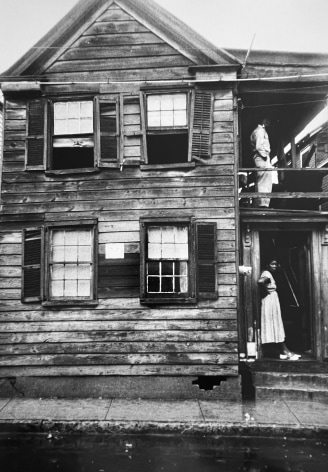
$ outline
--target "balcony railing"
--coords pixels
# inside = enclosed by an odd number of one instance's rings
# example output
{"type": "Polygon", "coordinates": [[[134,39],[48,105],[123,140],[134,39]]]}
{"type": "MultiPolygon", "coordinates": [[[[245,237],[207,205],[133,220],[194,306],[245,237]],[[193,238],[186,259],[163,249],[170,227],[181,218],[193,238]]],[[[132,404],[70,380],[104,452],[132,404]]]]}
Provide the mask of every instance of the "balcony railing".
{"type": "Polygon", "coordinates": [[[277,208],[298,209],[315,210],[328,210],[328,168],[276,168],[260,169],[260,172],[269,172],[273,173],[273,179],[272,192],[268,193],[260,193],[255,191],[258,168],[241,168],[238,173],[239,177],[239,198],[241,207],[257,207],[257,198],[270,198],[270,208],[277,208]]]}

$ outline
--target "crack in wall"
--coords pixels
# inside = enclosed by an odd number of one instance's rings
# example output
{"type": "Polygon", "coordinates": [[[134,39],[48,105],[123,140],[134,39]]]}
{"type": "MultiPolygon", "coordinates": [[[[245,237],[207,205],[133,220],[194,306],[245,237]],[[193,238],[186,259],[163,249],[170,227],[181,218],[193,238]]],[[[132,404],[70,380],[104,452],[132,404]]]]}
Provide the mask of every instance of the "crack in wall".
{"type": "Polygon", "coordinates": [[[25,396],[24,392],[23,392],[16,387],[16,383],[17,381],[16,377],[12,377],[7,379],[13,390],[19,394],[21,396],[25,397],[25,396]]]}

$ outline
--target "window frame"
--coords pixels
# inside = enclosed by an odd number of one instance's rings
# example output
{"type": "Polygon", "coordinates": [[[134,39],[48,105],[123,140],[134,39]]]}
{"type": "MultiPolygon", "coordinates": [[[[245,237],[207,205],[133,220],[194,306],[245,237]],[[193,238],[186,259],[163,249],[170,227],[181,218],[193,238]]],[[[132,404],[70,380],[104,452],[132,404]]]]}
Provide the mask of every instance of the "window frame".
{"type": "Polygon", "coordinates": [[[141,91],[142,95],[141,99],[142,107],[141,113],[142,117],[142,127],[144,130],[143,140],[144,158],[145,166],[156,168],[166,168],[188,166],[190,165],[192,160],[191,137],[191,128],[193,120],[193,114],[195,95],[195,90],[189,86],[184,87],[180,86],[181,87],[153,88],[148,88],[141,91]],[[187,124],[186,126],[168,127],[148,127],[148,104],[147,100],[148,96],[159,95],[165,95],[182,94],[182,93],[186,95],[186,106],[187,124]],[[165,163],[154,164],[149,162],[147,143],[147,136],[162,135],[168,134],[173,135],[183,134],[185,130],[187,133],[188,148],[187,150],[187,160],[183,162],[165,163]]]}
{"type": "Polygon", "coordinates": [[[73,173],[89,172],[98,168],[99,154],[98,136],[99,136],[98,128],[99,128],[98,108],[96,98],[95,96],[85,95],[78,95],[74,96],[64,97],[60,96],[48,99],[48,111],[47,115],[48,119],[47,136],[47,162],[46,169],[47,171],[55,174],[70,173],[75,172],[73,173]],[[54,103],[68,103],[70,102],[92,102],[93,108],[93,167],[87,167],[63,169],[53,169],[53,151],[54,129],[54,103]]]}
{"type": "Polygon", "coordinates": [[[196,279],[195,256],[195,231],[193,222],[191,218],[141,218],[140,221],[140,302],[147,304],[166,304],[170,303],[179,304],[187,304],[196,303],[196,279]],[[149,226],[180,226],[187,226],[188,230],[188,247],[189,251],[188,264],[188,293],[185,295],[169,294],[164,295],[162,292],[157,295],[153,293],[147,293],[147,283],[146,279],[147,275],[146,271],[147,259],[147,230],[149,226]]]}
{"type": "Polygon", "coordinates": [[[48,306],[56,306],[63,305],[67,306],[88,305],[94,305],[98,304],[97,293],[98,269],[98,235],[97,220],[80,220],[72,222],[48,222],[45,226],[45,241],[44,245],[45,249],[44,262],[44,300],[43,305],[48,306]],[[50,293],[50,271],[51,233],[53,230],[82,229],[87,229],[89,227],[92,231],[92,239],[91,247],[92,251],[91,286],[91,291],[90,298],[80,299],[82,298],[63,298],[61,299],[51,298],[50,293]]]}

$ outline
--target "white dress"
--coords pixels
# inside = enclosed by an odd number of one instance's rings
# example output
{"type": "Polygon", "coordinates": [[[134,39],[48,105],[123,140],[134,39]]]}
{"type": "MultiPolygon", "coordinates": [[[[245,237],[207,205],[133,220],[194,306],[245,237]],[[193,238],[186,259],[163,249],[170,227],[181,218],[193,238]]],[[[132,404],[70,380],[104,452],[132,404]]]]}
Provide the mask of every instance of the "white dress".
{"type": "Polygon", "coordinates": [[[266,285],[269,294],[263,298],[261,304],[261,340],[262,344],[269,343],[280,343],[285,341],[285,333],[281,315],[281,312],[279,298],[276,289],[276,284],[272,274],[266,270],[261,274],[261,278],[270,278],[270,283],[266,285]]]}

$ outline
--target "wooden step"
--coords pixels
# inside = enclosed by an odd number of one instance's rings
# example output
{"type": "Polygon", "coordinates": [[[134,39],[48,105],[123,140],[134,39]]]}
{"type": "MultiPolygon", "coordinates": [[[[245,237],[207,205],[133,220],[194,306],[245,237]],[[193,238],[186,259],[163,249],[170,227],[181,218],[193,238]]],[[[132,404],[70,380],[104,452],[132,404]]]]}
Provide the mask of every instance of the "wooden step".
{"type": "Polygon", "coordinates": [[[328,390],[326,389],[312,387],[310,388],[283,387],[267,386],[259,386],[255,388],[256,400],[280,399],[287,400],[314,401],[327,402],[328,400],[328,390]]]}

